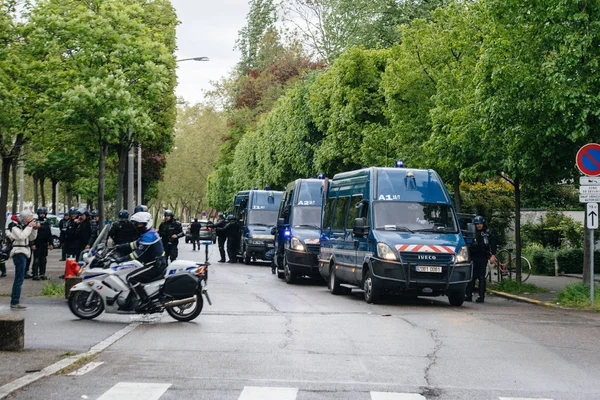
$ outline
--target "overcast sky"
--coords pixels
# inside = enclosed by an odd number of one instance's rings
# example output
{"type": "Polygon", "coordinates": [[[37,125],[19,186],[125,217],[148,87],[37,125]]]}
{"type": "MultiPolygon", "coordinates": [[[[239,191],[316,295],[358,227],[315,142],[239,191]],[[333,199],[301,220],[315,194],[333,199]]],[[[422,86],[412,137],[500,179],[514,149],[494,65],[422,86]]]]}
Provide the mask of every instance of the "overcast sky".
{"type": "Polygon", "coordinates": [[[176,55],[178,59],[203,56],[210,57],[210,62],[201,62],[189,61],[178,63],[178,85],[176,89],[177,96],[181,96],[192,105],[203,100],[203,91],[210,89],[210,82],[227,75],[239,60],[240,55],[238,51],[233,50],[238,31],[245,25],[245,19],[249,8],[247,0],[171,0],[176,10],[180,23],[177,29],[177,41],[178,49],[176,55]]]}

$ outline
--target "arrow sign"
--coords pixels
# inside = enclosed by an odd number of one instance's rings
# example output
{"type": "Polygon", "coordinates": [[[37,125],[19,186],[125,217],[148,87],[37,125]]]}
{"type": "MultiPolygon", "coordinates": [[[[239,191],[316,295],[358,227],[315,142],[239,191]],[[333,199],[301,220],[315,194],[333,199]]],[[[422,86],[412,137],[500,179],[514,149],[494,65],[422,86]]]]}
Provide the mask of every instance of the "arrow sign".
{"type": "Polygon", "coordinates": [[[587,227],[589,229],[598,229],[598,203],[587,203],[586,209],[587,227]]]}

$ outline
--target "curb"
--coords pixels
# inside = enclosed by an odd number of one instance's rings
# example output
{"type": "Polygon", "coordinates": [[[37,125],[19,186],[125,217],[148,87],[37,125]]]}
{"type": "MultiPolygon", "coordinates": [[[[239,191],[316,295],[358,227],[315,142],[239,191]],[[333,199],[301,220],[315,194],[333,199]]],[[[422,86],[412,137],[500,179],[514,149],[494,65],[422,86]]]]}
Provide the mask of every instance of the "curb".
{"type": "Polygon", "coordinates": [[[548,307],[557,308],[561,308],[561,307],[553,303],[532,299],[525,297],[520,296],[499,291],[490,289],[487,290],[487,291],[497,296],[516,301],[537,305],[548,307]]]}
{"type": "Polygon", "coordinates": [[[135,329],[140,323],[131,323],[124,328],[118,331],[94,346],[87,352],[63,359],[45,368],[38,372],[26,375],[0,387],[0,399],[2,399],[14,392],[40,379],[54,374],[63,369],[68,367],[86,357],[98,354],[135,329]]]}
{"type": "MultiPolygon", "coordinates": [[[[562,274],[561,276],[573,278],[576,278],[582,280],[584,279],[580,276],[568,274],[562,274]]],[[[600,278],[596,277],[595,276],[594,280],[596,283],[600,283],[600,278]]]]}

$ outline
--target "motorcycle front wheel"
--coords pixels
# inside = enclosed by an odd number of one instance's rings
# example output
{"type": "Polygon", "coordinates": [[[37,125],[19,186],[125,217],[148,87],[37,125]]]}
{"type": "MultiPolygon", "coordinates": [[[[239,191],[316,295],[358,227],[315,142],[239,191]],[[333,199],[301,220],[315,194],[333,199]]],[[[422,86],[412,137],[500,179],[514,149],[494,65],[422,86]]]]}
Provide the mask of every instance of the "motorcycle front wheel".
{"type": "Polygon", "coordinates": [[[104,304],[100,296],[95,292],[71,291],[69,295],[68,304],[71,311],[74,315],[81,319],[93,319],[100,315],[104,310],[104,304]],[[92,295],[88,305],[88,299],[92,295]]]}
{"type": "Polygon", "coordinates": [[[203,299],[202,295],[199,290],[194,296],[196,300],[195,302],[173,307],[167,307],[166,310],[170,316],[178,321],[183,322],[188,322],[193,320],[201,313],[203,306],[203,299]]]}

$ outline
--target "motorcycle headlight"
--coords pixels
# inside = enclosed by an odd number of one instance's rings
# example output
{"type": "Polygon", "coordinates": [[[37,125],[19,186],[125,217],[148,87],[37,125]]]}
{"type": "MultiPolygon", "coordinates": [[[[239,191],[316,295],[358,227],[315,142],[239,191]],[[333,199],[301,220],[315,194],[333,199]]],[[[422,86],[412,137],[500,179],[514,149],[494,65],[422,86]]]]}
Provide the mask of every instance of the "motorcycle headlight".
{"type": "Polygon", "coordinates": [[[378,257],[387,260],[397,260],[397,257],[393,250],[386,244],[381,242],[377,244],[377,253],[378,257]]]}
{"type": "Polygon", "coordinates": [[[298,238],[294,237],[292,237],[290,244],[291,249],[293,250],[300,251],[304,251],[306,250],[304,245],[298,238]]]}
{"type": "Polygon", "coordinates": [[[456,256],[456,262],[459,263],[467,263],[470,261],[470,257],[469,252],[467,246],[462,246],[456,256]]]}

